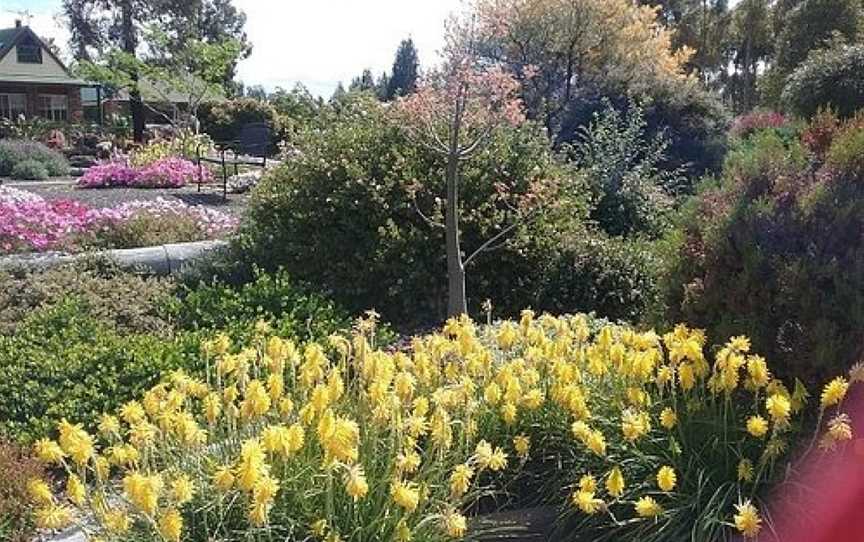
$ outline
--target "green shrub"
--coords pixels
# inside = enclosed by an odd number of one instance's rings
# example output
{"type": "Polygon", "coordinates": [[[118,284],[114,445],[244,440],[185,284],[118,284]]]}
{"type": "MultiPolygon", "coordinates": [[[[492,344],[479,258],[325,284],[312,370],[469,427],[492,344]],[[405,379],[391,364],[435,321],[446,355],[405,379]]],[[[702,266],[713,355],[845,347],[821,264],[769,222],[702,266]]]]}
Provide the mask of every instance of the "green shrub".
{"type": "Polygon", "coordinates": [[[64,266],[44,271],[0,273],[0,335],[13,335],[31,311],[57,306],[70,296],[77,298],[88,317],[121,333],[166,332],[170,329],[168,323],[160,313],[162,305],[168,301],[174,287],[169,280],[145,276],[122,271],[111,263],[94,261],[64,266]]]}
{"type": "Polygon", "coordinates": [[[33,508],[32,501],[28,493],[28,482],[33,479],[41,478],[45,475],[42,465],[23,448],[0,437],[0,540],[7,542],[26,542],[31,541],[35,530],[32,519],[31,514],[33,508]]]}
{"type": "Polygon", "coordinates": [[[68,174],[69,166],[62,154],[45,146],[41,143],[21,140],[0,140],[0,176],[11,176],[15,166],[22,162],[35,161],[43,167],[49,176],[60,176],[68,174]]]}
{"type": "MultiPolygon", "coordinates": [[[[666,280],[669,321],[685,320],[707,329],[714,339],[747,333],[756,347],[775,363],[779,374],[812,381],[857,362],[864,351],[860,331],[864,326],[864,184],[860,157],[864,142],[861,123],[854,119],[828,132],[824,119],[819,121],[819,132],[832,138],[825,162],[797,139],[785,142],[776,132],[758,132],[729,155],[720,182],[706,188],[683,212],[682,229],[675,234],[676,253],[666,280]]],[[[814,134],[813,126],[804,128],[802,137],[814,134]]]]}
{"type": "Polygon", "coordinates": [[[167,305],[167,313],[178,328],[190,330],[228,330],[236,332],[251,330],[255,322],[262,320],[270,323],[278,335],[303,340],[321,339],[341,329],[350,327],[351,320],[346,313],[321,295],[300,287],[283,272],[268,274],[256,270],[253,281],[239,286],[232,286],[216,282],[189,287],[167,305]]]}
{"type": "Polygon", "coordinates": [[[15,164],[11,171],[10,176],[15,179],[24,180],[46,180],[49,176],[47,169],[42,163],[32,159],[28,159],[15,164]]]}
{"type": "MultiPolygon", "coordinates": [[[[354,314],[372,308],[381,311],[387,321],[400,321],[407,325],[426,324],[443,317],[446,286],[444,230],[426,222],[417,211],[418,206],[431,221],[441,221],[444,165],[438,156],[408,141],[382,105],[367,98],[356,98],[325,114],[324,129],[301,132],[298,155],[267,174],[253,194],[235,254],[270,271],[282,266],[297,280],[315,285],[354,314]]],[[[566,193],[560,199],[561,206],[516,231],[495,250],[472,261],[468,270],[469,303],[476,311],[485,298],[509,307],[525,307],[536,294],[522,285],[536,281],[536,276],[554,255],[562,235],[585,221],[588,193],[583,177],[574,174],[552,156],[544,133],[534,125],[498,132],[478,156],[462,166],[462,240],[468,254],[497,233],[510,214],[497,189],[501,184],[511,188],[514,199],[525,193],[534,179],[558,179],[566,193]],[[542,261],[529,259],[528,252],[542,261]]]]}
{"type": "Polygon", "coordinates": [[[840,44],[827,49],[814,51],[808,57],[788,78],[782,96],[783,104],[796,114],[806,117],[814,116],[820,109],[830,107],[842,117],[850,117],[859,109],[864,107],[864,81],[861,76],[864,72],[864,45],[859,44],[851,45],[840,44]]]}
{"type": "Polygon", "coordinates": [[[69,298],[53,306],[33,311],[18,327],[14,336],[0,336],[0,432],[26,442],[49,431],[59,419],[65,417],[91,424],[100,413],[116,407],[153,385],[165,371],[183,367],[195,367],[198,345],[190,336],[167,340],[156,335],[119,333],[88,315],[83,303],[79,299],[69,298]]]}
{"type": "Polygon", "coordinates": [[[645,114],[641,105],[631,102],[626,113],[617,110],[607,101],[607,108],[587,126],[581,128],[571,152],[578,167],[587,178],[593,194],[594,204],[590,217],[604,231],[611,235],[627,235],[638,234],[657,235],[664,229],[667,216],[673,207],[675,193],[684,180],[679,171],[671,171],[662,168],[670,142],[663,134],[648,135],[645,114]]]}

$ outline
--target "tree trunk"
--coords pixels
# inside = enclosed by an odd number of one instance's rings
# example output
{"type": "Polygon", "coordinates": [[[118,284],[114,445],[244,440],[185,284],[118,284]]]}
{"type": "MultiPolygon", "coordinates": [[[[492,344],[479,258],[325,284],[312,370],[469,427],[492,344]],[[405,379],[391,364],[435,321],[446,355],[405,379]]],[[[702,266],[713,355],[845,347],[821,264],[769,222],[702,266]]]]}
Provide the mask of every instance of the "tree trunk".
{"type": "Polygon", "coordinates": [[[446,245],[448,276],[448,317],[458,317],[467,312],[467,303],[465,277],[465,271],[462,259],[460,240],[458,206],[458,155],[456,149],[451,148],[446,171],[447,197],[447,205],[445,221],[446,231],[446,245]]]}
{"type": "MultiPolygon", "coordinates": [[[[139,88],[139,75],[136,69],[131,75],[133,83],[129,93],[130,101],[130,113],[132,118],[133,134],[134,141],[139,143],[143,142],[145,125],[144,112],[144,107],[139,88]]],[[[136,32],[133,19],[133,8],[131,0],[124,0],[121,5],[123,50],[128,53],[134,56],[138,45],[136,32]]]]}

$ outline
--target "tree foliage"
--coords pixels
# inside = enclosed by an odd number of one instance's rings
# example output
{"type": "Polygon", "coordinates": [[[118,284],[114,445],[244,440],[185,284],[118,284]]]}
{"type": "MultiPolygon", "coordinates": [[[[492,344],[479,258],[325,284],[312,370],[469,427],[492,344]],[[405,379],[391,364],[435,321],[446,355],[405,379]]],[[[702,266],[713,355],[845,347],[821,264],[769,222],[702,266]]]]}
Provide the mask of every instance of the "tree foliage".
{"type": "Polygon", "coordinates": [[[391,100],[398,96],[405,96],[416,90],[419,74],[419,60],[417,51],[411,38],[408,38],[400,43],[396,53],[391,73],[386,83],[386,92],[385,96],[387,100],[391,100]]]}

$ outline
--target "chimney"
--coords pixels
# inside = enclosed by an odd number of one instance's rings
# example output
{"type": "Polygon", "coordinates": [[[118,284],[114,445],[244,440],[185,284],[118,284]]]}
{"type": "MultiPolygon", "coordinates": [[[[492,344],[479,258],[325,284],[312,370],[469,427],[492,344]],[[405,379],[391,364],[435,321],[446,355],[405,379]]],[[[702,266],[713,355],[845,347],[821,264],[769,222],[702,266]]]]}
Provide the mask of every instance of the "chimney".
{"type": "Polygon", "coordinates": [[[15,28],[21,28],[22,24],[22,22],[20,19],[16,19],[15,22],[15,28]]]}

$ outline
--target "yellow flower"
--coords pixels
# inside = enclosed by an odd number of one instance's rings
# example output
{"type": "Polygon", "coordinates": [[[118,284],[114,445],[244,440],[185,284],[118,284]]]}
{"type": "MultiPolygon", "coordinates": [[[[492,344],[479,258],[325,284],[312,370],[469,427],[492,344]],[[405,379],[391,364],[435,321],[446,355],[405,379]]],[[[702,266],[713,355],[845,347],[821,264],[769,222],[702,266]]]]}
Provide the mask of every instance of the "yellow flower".
{"type": "Polygon", "coordinates": [[[160,533],[168,542],[179,542],[182,534],[183,524],[183,519],[179,512],[175,509],[171,509],[166,512],[159,518],[158,524],[160,533]]]}
{"type": "Polygon", "coordinates": [[[406,522],[404,518],[399,520],[398,525],[397,523],[395,538],[396,542],[411,542],[412,538],[412,533],[410,528],[406,522]]]}
{"type": "Polygon", "coordinates": [[[228,491],[233,487],[235,479],[234,475],[230,466],[224,466],[224,465],[217,468],[213,477],[214,483],[219,490],[224,491],[228,491]]]}
{"type": "Polygon", "coordinates": [[[737,513],[733,517],[736,528],[747,538],[755,538],[761,530],[761,519],[757,509],[749,500],[736,506],[737,513]]]}
{"type": "Polygon", "coordinates": [[[520,434],[513,438],[513,442],[514,448],[518,456],[523,459],[527,458],[530,450],[530,438],[524,434],[520,434]]]}
{"type": "Polygon", "coordinates": [[[493,450],[492,446],[486,440],[482,440],[475,446],[475,458],[479,467],[482,469],[488,468],[492,460],[493,450]]]}
{"type": "Polygon", "coordinates": [[[119,435],[120,431],[120,424],[118,419],[112,415],[104,414],[99,418],[98,429],[100,433],[106,436],[119,435]]]}
{"type": "Polygon", "coordinates": [[[662,513],[662,508],[652,497],[644,496],[639,499],[635,504],[635,510],[638,515],[645,518],[656,517],[662,513]]]}
{"type": "Polygon", "coordinates": [[[649,432],[651,428],[648,414],[644,412],[636,412],[629,409],[622,412],[622,419],[621,424],[622,430],[625,440],[630,442],[634,442],[649,432]]]}
{"type": "Polygon", "coordinates": [[[259,505],[265,504],[270,505],[278,492],[279,488],[279,482],[267,473],[263,473],[254,484],[252,492],[252,499],[254,504],[259,505]]]}
{"type": "Polygon", "coordinates": [[[581,489],[573,493],[571,499],[572,503],[583,512],[590,515],[599,511],[603,504],[603,500],[595,498],[595,494],[591,491],[581,490],[581,489]]]}
{"type": "Polygon", "coordinates": [[[409,513],[414,511],[417,507],[419,503],[420,497],[419,491],[416,483],[412,482],[405,482],[401,480],[394,480],[391,485],[391,496],[395,504],[399,506],[409,513]]]}
{"type": "Polygon", "coordinates": [[[597,485],[596,480],[592,475],[586,474],[581,477],[579,481],[579,487],[581,491],[595,493],[597,485]]]}
{"type": "Polygon", "coordinates": [[[421,459],[419,454],[412,450],[406,450],[406,451],[398,455],[396,461],[396,468],[401,472],[411,474],[415,473],[421,464],[421,459]]]}
{"type": "Polygon", "coordinates": [[[662,466],[659,470],[656,476],[658,487],[665,492],[669,492],[674,489],[677,481],[677,476],[673,468],[668,466],[662,466]]]}
{"type": "Polygon", "coordinates": [[[241,404],[241,415],[245,418],[250,419],[262,416],[269,411],[271,404],[271,399],[263,384],[257,380],[252,380],[247,385],[244,399],[241,404]]]}
{"type": "Polygon", "coordinates": [[[141,511],[151,516],[155,514],[159,497],[163,484],[161,476],[157,475],[145,476],[138,472],[130,472],[123,480],[123,488],[130,502],[141,511]]]}
{"type": "Polygon", "coordinates": [[[474,474],[474,470],[467,464],[460,464],[455,467],[450,477],[450,485],[451,493],[454,498],[460,498],[467,492],[474,474]]]}
{"type": "Polygon", "coordinates": [[[350,464],[356,461],[358,456],[359,427],[354,421],[341,417],[336,417],[332,410],[328,409],[322,416],[317,428],[318,438],[325,452],[325,461],[329,462],[335,460],[350,464]]]}
{"type": "Polygon", "coordinates": [[[507,425],[511,425],[515,423],[517,418],[517,409],[516,405],[511,402],[505,402],[501,407],[501,415],[503,420],[507,425]]]}
{"type": "Polygon", "coordinates": [[[69,476],[66,487],[66,495],[70,502],[80,507],[84,503],[86,496],[86,489],[80,478],[76,475],[73,474],[69,476]]]}
{"type": "Polygon", "coordinates": [[[57,530],[62,529],[68,526],[72,523],[73,517],[72,510],[65,506],[52,504],[45,507],[35,510],[35,521],[37,526],[42,529],[57,530]]]}
{"type": "Polygon", "coordinates": [[[317,537],[323,537],[326,533],[328,529],[328,524],[326,519],[320,519],[310,524],[310,530],[313,535],[317,537]]]}
{"type": "Polygon", "coordinates": [[[488,464],[489,469],[494,472],[504,469],[507,465],[507,455],[502,448],[498,447],[493,453],[488,464]]]}
{"type": "Polygon", "coordinates": [[[845,414],[839,414],[828,422],[828,432],[835,441],[847,441],[852,439],[853,434],[851,426],[851,418],[845,414]]]}
{"type": "Polygon", "coordinates": [[[677,423],[677,416],[674,410],[666,406],[662,411],[660,415],[660,420],[661,426],[670,431],[677,423]]]}
{"type": "Polygon", "coordinates": [[[453,510],[447,512],[443,518],[444,529],[449,537],[459,539],[463,538],[467,530],[467,521],[465,516],[453,510]]]}
{"type": "Polygon", "coordinates": [[[841,376],[838,376],[825,385],[821,395],[821,408],[824,409],[839,404],[845,398],[849,385],[845,378],[841,376]]]}
{"type": "Polygon", "coordinates": [[[742,482],[749,482],[753,480],[754,472],[754,468],[752,462],[748,459],[742,459],[739,463],[737,468],[737,472],[738,480],[742,482]]]}
{"type": "Polygon", "coordinates": [[[688,363],[683,363],[678,369],[679,382],[682,390],[687,391],[691,389],[695,386],[695,374],[693,366],[688,363]]]}
{"type": "Polygon", "coordinates": [[[48,463],[61,463],[65,455],[65,454],[57,442],[46,438],[42,438],[35,443],[34,450],[37,457],[42,461],[48,463]]]}
{"type": "Polygon", "coordinates": [[[37,505],[45,505],[53,503],[54,500],[52,492],[50,488],[46,482],[37,478],[29,480],[27,487],[30,499],[37,505]]]}
{"type": "Polygon", "coordinates": [[[270,470],[265,460],[265,453],[258,439],[248,439],[243,444],[241,448],[241,458],[237,470],[237,476],[240,489],[247,491],[252,491],[256,481],[270,470]]]}
{"type": "Polygon", "coordinates": [[[776,424],[785,424],[788,420],[791,410],[791,404],[789,399],[783,395],[775,393],[766,399],[766,409],[773,420],[776,424]]]}
{"type": "Polygon", "coordinates": [[[141,404],[136,401],[129,401],[123,405],[119,411],[120,415],[127,424],[131,424],[143,421],[145,418],[146,414],[141,404]]]}
{"type": "Polygon", "coordinates": [[[759,388],[766,386],[770,380],[771,376],[764,358],[755,355],[753,356],[749,356],[747,362],[747,369],[750,381],[754,387],[759,388]]]}
{"type": "Polygon", "coordinates": [[[98,480],[103,481],[107,480],[110,475],[110,464],[108,460],[104,457],[96,457],[94,460],[94,469],[96,476],[98,480]]]}
{"type": "Polygon", "coordinates": [[[104,527],[110,532],[120,534],[126,533],[131,527],[132,521],[126,512],[119,509],[106,511],[102,516],[101,521],[104,527]]]}
{"type": "Polygon", "coordinates": [[[604,435],[598,430],[594,430],[589,432],[585,440],[585,445],[593,452],[597,455],[601,456],[605,455],[606,443],[604,435]]]}
{"type": "Polygon", "coordinates": [[[605,485],[609,494],[616,498],[622,496],[625,488],[625,482],[622,471],[619,467],[614,467],[610,472],[607,477],[605,485]]]}
{"type": "Polygon", "coordinates": [[[365,497],[368,492],[368,485],[362,466],[356,465],[349,468],[346,478],[345,484],[346,492],[352,497],[355,502],[361,498],[365,497]]]}
{"type": "Polygon", "coordinates": [[[749,434],[757,438],[761,438],[768,432],[768,422],[761,416],[755,415],[749,417],[746,423],[746,428],[749,434]]]}
{"type": "Polygon", "coordinates": [[[87,463],[94,453],[94,446],[93,439],[83,428],[80,424],[72,424],[63,419],[58,425],[60,435],[58,440],[61,448],[65,453],[71,457],[76,464],[83,465],[87,463]]]}
{"type": "Polygon", "coordinates": [[[209,424],[213,425],[219,418],[222,408],[221,399],[218,393],[212,392],[206,396],[202,402],[205,418],[209,424]]]}
{"type": "Polygon", "coordinates": [[[171,485],[171,496],[178,505],[182,505],[192,500],[194,492],[194,484],[188,476],[184,474],[173,481],[171,485]]]}

